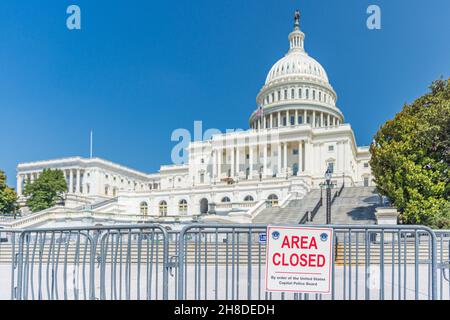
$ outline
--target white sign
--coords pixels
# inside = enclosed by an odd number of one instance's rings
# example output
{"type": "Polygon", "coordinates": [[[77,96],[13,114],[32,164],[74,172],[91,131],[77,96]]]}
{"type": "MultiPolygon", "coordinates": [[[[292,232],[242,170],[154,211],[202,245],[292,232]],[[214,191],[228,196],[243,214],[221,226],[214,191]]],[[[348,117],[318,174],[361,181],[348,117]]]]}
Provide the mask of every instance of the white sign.
{"type": "Polygon", "coordinates": [[[333,228],[297,227],[267,226],[267,233],[266,262],[266,291],[309,293],[321,293],[325,294],[330,293],[331,288],[332,253],[333,228]]]}

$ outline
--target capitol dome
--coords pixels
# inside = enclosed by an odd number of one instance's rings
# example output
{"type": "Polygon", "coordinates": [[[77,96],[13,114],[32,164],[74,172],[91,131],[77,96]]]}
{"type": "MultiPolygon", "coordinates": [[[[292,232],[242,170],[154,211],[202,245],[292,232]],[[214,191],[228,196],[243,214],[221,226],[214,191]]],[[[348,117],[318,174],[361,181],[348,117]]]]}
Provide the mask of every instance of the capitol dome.
{"type": "Polygon", "coordinates": [[[299,26],[300,14],[297,10],[295,17],[294,30],[288,35],[289,49],[285,56],[279,60],[273,65],[268,73],[264,84],[256,98],[257,108],[252,114],[249,121],[251,128],[275,128],[284,126],[309,125],[313,128],[318,127],[326,127],[340,125],[344,120],[343,114],[336,106],[337,96],[329,81],[326,71],[318,61],[308,55],[304,48],[304,42],[305,36],[299,26]]]}
{"type": "Polygon", "coordinates": [[[291,51],[284,57],[274,64],[267,75],[265,85],[270,84],[271,82],[290,78],[299,76],[302,77],[309,77],[314,78],[319,81],[323,81],[324,83],[328,83],[328,77],[324,68],[314,59],[304,52],[295,51],[291,51]]]}

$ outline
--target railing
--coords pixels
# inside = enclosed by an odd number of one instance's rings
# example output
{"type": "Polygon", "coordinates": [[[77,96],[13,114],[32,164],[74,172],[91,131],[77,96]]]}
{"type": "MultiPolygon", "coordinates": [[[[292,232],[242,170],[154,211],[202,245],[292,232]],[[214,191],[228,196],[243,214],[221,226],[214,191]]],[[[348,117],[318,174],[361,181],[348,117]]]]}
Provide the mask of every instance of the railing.
{"type": "Polygon", "coordinates": [[[336,191],[332,199],[331,204],[333,204],[336,198],[340,196],[344,188],[344,184],[342,184],[340,188],[338,188],[340,189],[336,191]]]}
{"type": "Polygon", "coordinates": [[[311,212],[307,211],[304,215],[299,222],[299,224],[305,224],[306,222],[313,221],[314,218],[320,208],[323,204],[323,200],[322,197],[321,197],[318,202],[315,206],[313,210],[311,212]]]}

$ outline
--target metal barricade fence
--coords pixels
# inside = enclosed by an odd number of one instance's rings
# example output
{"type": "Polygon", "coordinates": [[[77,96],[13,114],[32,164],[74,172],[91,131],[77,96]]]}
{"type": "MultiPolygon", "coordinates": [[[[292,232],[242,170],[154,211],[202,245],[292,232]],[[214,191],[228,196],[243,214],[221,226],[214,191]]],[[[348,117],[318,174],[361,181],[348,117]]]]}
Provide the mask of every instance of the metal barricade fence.
{"type": "Polygon", "coordinates": [[[35,299],[44,300],[73,299],[168,299],[168,242],[166,229],[157,225],[142,225],[131,226],[112,226],[81,228],[40,229],[22,230],[19,239],[15,272],[16,278],[13,284],[12,298],[17,299],[35,299]]]}
{"type": "Polygon", "coordinates": [[[332,291],[330,295],[291,293],[278,293],[266,292],[264,288],[265,256],[265,243],[258,239],[260,234],[266,234],[266,225],[213,225],[197,224],[185,227],[180,234],[178,299],[187,299],[330,299],[437,299],[437,245],[435,233],[430,228],[419,226],[373,226],[337,225],[321,227],[332,227],[334,231],[332,275],[332,291]]]}
{"type": "Polygon", "coordinates": [[[163,226],[151,224],[140,225],[14,230],[0,229],[0,269],[3,288],[10,288],[9,292],[0,292],[0,299],[230,299],[450,299],[449,270],[450,231],[434,231],[422,226],[352,226],[332,225],[333,235],[332,293],[328,295],[297,293],[273,293],[265,291],[264,284],[266,245],[264,241],[267,225],[191,224],[179,231],[167,231],[163,226]]]}

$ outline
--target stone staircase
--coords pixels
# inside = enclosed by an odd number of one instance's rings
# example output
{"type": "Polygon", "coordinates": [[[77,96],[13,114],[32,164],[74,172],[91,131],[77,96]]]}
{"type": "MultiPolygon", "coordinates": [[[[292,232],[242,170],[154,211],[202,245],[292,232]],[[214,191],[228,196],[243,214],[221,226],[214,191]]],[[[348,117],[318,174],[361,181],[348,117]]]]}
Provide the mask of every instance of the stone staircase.
{"type": "Polygon", "coordinates": [[[298,200],[291,200],[285,208],[277,207],[273,207],[267,208],[262,211],[256,216],[254,217],[252,222],[258,224],[298,224],[301,219],[304,215],[306,211],[311,211],[317,203],[320,197],[320,190],[316,189],[306,194],[302,199],[298,200]]]}
{"type": "MultiPolygon", "coordinates": [[[[376,222],[375,209],[379,204],[380,199],[376,191],[375,187],[347,187],[342,190],[341,196],[336,197],[331,207],[331,218],[332,224],[373,224],[376,222]]],[[[326,224],[326,208],[325,189],[324,191],[324,200],[323,204],[318,211],[312,222],[308,222],[308,224],[326,224]]],[[[336,191],[333,188],[332,193],[332,197],[336,191]]]]}

